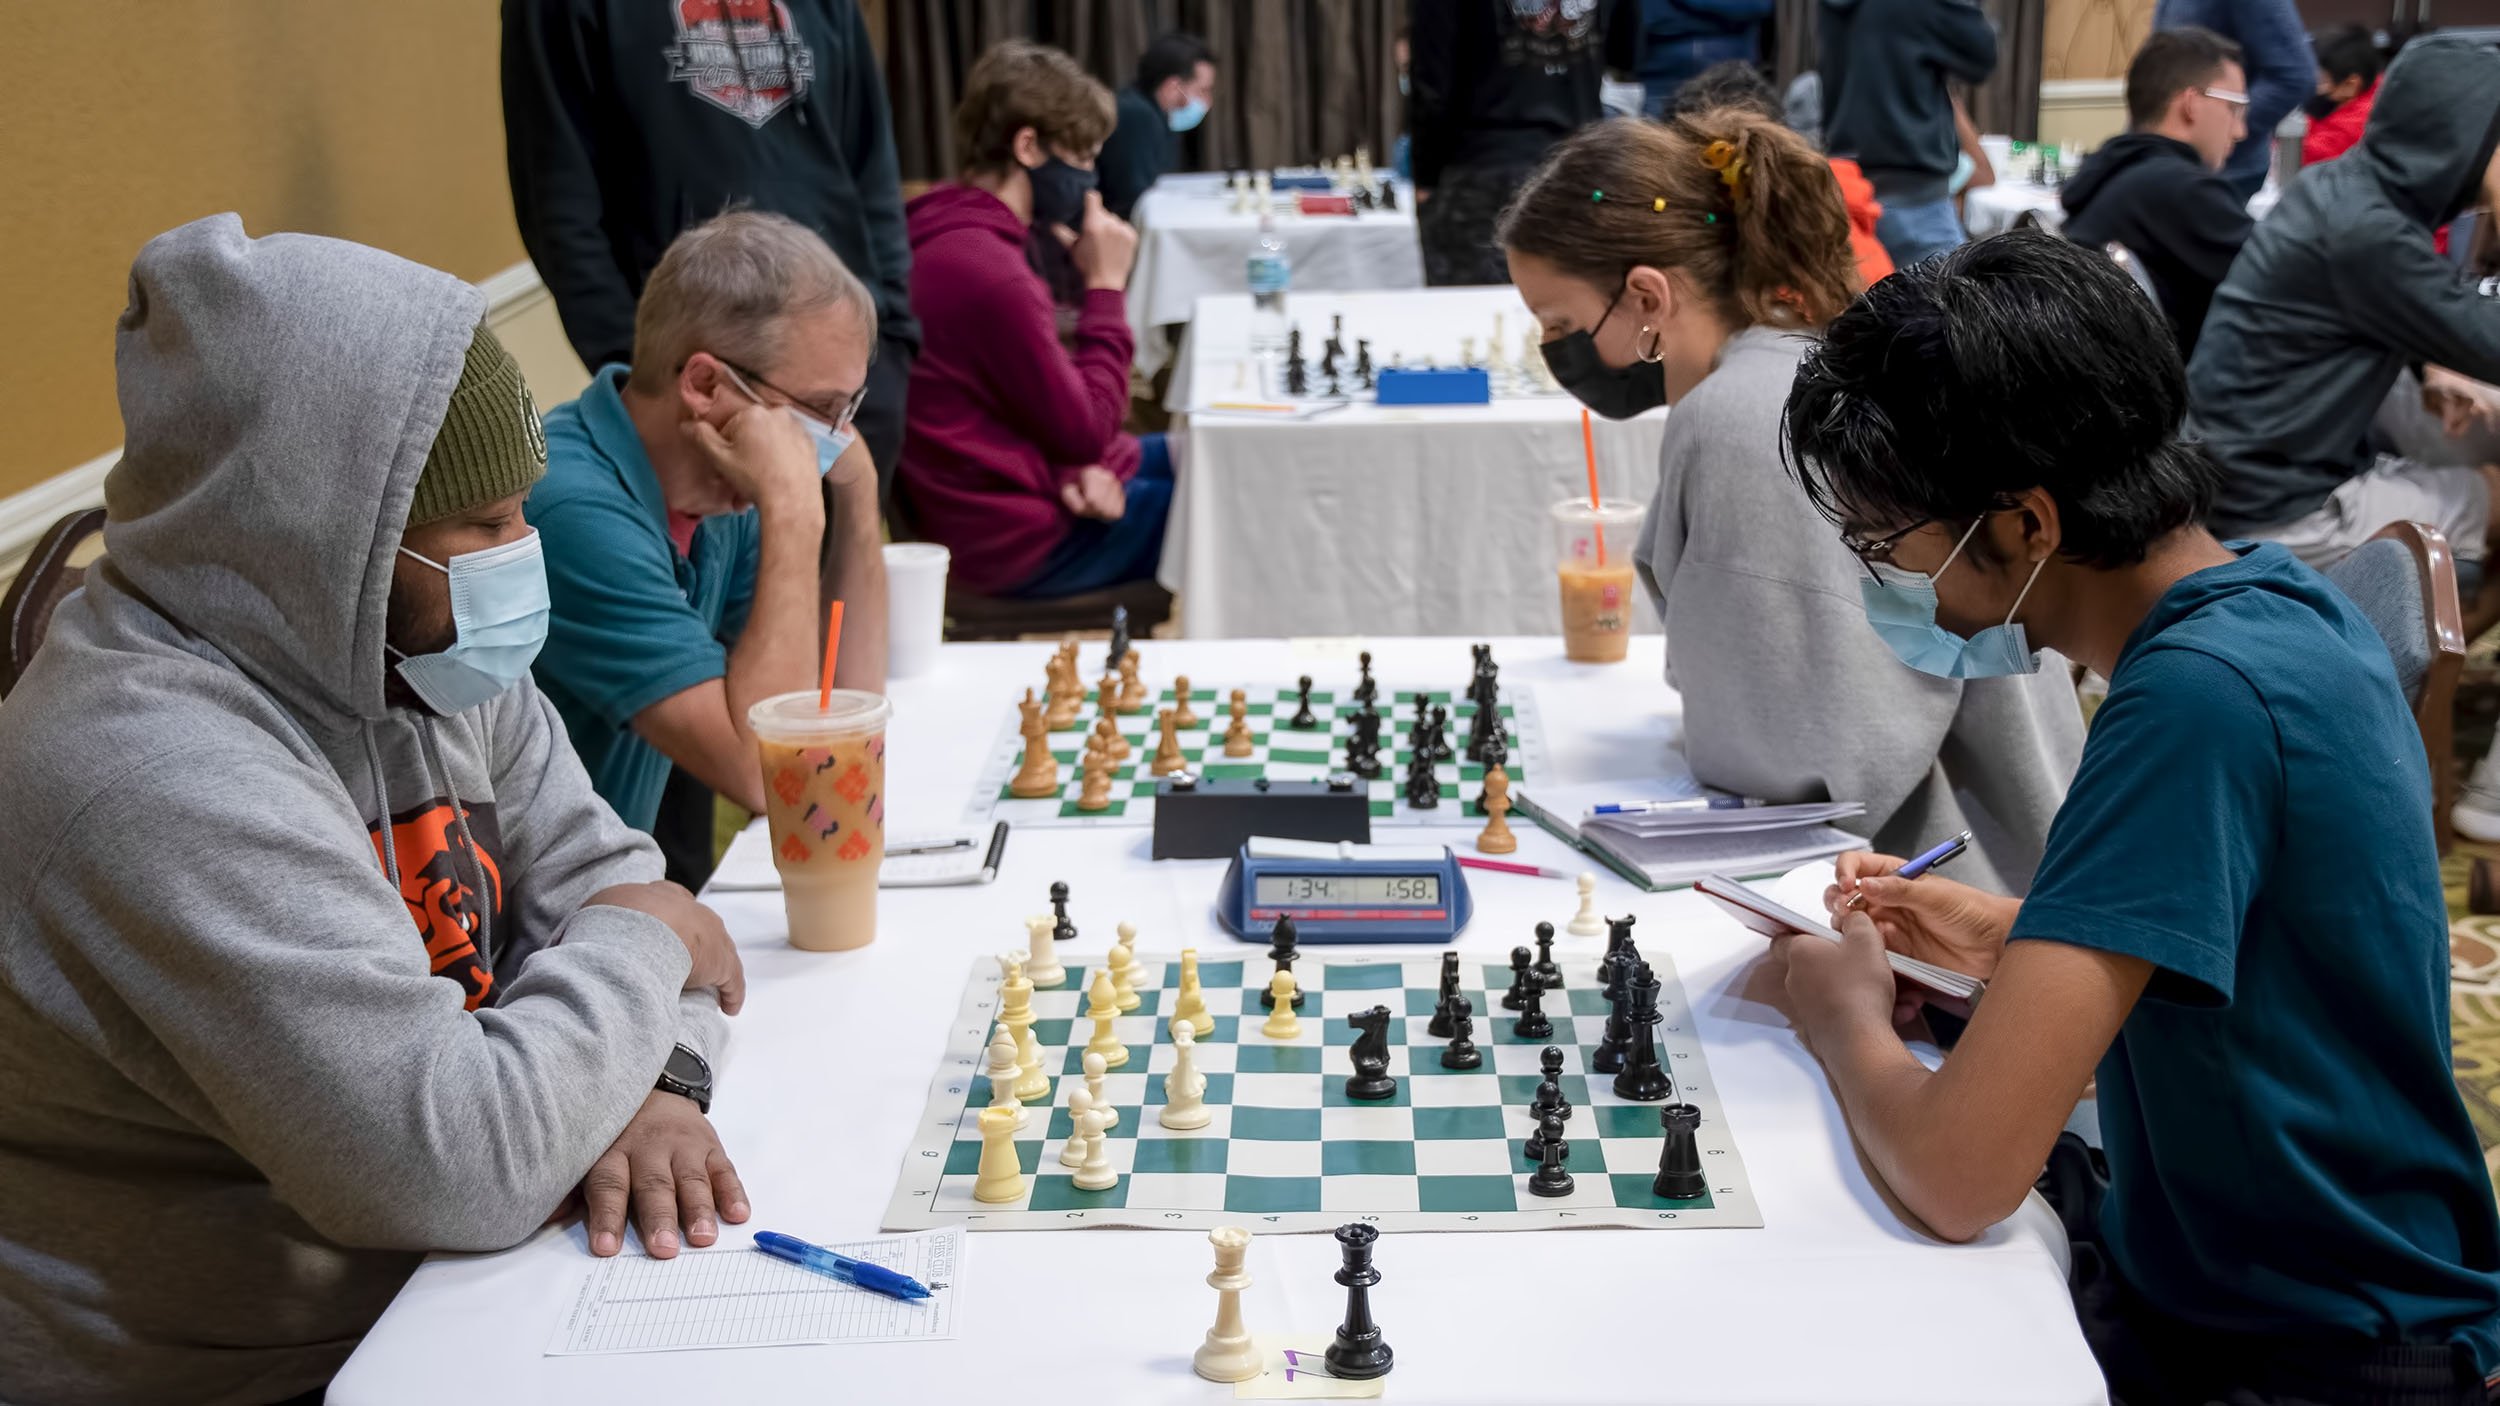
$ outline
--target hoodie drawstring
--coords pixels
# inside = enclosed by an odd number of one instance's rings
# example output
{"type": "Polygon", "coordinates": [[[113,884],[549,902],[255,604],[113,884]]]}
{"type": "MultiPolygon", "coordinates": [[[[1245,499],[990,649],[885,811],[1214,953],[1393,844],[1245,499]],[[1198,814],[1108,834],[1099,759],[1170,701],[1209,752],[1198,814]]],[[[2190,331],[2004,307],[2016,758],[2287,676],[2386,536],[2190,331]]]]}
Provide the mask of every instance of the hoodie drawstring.
{"type": "Polygon", "coordinates": [[[405,890],[396,856],[396,837],[383,765],[372,720],[365,719],[360,721],[360,730],[376,807],[384,865],[394,892],[404,898],[405,890]]]}

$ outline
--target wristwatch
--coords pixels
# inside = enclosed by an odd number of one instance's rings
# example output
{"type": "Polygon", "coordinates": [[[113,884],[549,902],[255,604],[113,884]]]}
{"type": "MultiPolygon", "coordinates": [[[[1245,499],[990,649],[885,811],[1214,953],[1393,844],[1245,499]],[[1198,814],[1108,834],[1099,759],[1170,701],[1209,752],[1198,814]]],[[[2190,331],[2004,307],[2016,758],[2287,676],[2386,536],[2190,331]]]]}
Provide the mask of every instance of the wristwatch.
{"type": "Polygon", "coordinates": [[[712,1072],[708,1063],[699,1052],[682,1043],[675,1046],[656,1081],[657,1090],[688,1098],[696,1104],[699,1110],[708,1115],[713,1086],[712,1072]]]}

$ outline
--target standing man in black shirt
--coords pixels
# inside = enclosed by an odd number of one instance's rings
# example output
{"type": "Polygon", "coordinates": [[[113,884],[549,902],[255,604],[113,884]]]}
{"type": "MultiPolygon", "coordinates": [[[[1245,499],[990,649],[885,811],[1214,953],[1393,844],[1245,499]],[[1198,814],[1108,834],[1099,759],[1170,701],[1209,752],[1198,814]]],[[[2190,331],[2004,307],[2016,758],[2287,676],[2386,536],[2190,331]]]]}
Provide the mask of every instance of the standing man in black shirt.
{"type": "Polygon", "coordinates": [[[884,502],[900,450],[907,380],[920,338],[908,304],[909,257],[890,116],[879,67],[859,9],[851,0],[504,0],[501,64],[509,175],[522,241],[557,303],[569,340],[589,369],[630,359],[635,305],[644,281],[677,234],[735,204],[783,214],[816,231],[874,294],[880,337],[854,428],[870,449],[884,502]]]}
{"type": "Polygon", "coordinates": [[[1410,118],[1419,233],[1428,285],[1508,283],[1506,257],[1492,236],[1494,218],[1555,142],[1604,116],[1598,93],[1607,68],[1633,71],[1639,58],[1641,14],[1637,0],[1418,0],[1412,12],[1410,118]]]}

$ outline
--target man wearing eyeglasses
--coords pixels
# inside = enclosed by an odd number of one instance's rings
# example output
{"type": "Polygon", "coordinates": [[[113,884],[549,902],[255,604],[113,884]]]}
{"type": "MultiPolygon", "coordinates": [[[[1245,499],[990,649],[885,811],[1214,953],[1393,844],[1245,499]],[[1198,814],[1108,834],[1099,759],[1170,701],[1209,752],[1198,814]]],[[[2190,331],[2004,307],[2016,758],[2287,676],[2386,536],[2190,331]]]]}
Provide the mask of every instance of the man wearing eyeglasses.
{"type": "Polygon", "coordinates": [[[2151,34],[2129,66],[2125,88],[2132,129],[2093,152],[2062,191],[2066,237],[2096,250],[2114,242],[2123,245],[2141,262],[2184,358],[2192,354],[2213,295],[2252,228],[2243,200],[2220,170],[2244,132],[2248,102],[2239,47],[2211,31],[2189,27],[2151,34]]]}
{"type": "Polygon", "coordinates": [[[824,627],[819,602],[819,544],[829,541],[825,581],[847,610],[837,683],[880,691],[885,674],[885,592],[874,467],[850,425],[863,400],[877,331],[873,297],[817,234],[781,215],[735,210],[679,235],[655,267],[636,309],[633,364],[602,366],[582,396],[546,416],[549,468],[526,508],[544,543],[552,620],[534,675],[558,710],[598,792],[630,826],[653,831],[673,766],[704,792],[692,832],[670,854],[672,877],[695,888],[709,872],[709,791],[759,813],[766,801],[747,709],[759,699],[816,685],[824,627]]]}

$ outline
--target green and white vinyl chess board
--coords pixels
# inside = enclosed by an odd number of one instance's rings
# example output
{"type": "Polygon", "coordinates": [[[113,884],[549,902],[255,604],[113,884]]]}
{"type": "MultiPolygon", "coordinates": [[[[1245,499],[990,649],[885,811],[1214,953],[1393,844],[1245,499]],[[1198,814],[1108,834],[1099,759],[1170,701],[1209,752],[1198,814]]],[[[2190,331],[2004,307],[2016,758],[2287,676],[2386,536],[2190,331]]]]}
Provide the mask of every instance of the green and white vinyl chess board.
{"type": "Polygon", "coordinates": [[[1093,1023],[1079,1017],[1094,967],[1068,963],[1065,985],[1033,993],[1034,1029],[1052,1090],[1029,1105],[1015,1144],[1028,1192],[1018,1201],[983,1205],[972,1197],[981,1147],[977,1114],[989,1101],[985,1051],[1001,1010],[1001,972],[992,958],[976,963],[882,1225],[889,1231],[958,1224],[975,1229],[1030,1230],[1112,1227],[1199,1230],[1240,1223],[1264,1232],[1320,1232],[1357,1219],[1387,1230],[1515,1230],[1586,1226],[1629,1228],[1758,1227],[1763,1223],[1676,974],[1659,955],[1644,954],[1662,984],[1659,1047],[1678,1099],[1702,1110],[1698,1141],[1709,1191],[1695,1200],[1665,1200],[1651,1194],[1662,1147],[1660,1103],[1636,1103],[1613,1094],[1610,1077],[1586,1072],[1605,1020],[1592,957],[1557,958],[1565,986],[1544,996],[1553,1036],[1522,1041],[1498,1003],[1511,978],[1508,964],[1471,959],[1461,968],[1483,1063],[1469,1072],[1439,1066],[1444,1041],[1427,1034],[1441,967],[1438,950],[1379,956],[1305,951],[1294,969],[1306,995],[1297,1039],[1267,1039],[1258,995],[1274,968],[1258,950],[1242,947],[1199,962],[1200,985],[1215,1028],[1194,1046],[1212,1122],[1197,1131],[1166,1130],[1157,1119],[1176,1052],[1168,1025],[1180,982],[1178,957],[1139,955],[1139,1007],[1114,1023],[1131,1059],[1103,1079],[1119,1119],[1105,1143],[1120,1180],[1106,1191],[1079,1191],[1058,1158],[1071,1130],[1068,1093],[1084,1086],[1081,1057],[1093,1023]],[[1534,1164],[1522,1154],[1543,1046],[1561,1048],[1573,1195],[1540,1199],[1526,1190],[1534,1164]],[[1387,1004],[1394,1099],[1369,1104],[1345,1097],[1354,1032],[1347,1014],[1387,1004]]]}
{"type": "MultiPolygon", "coordinates": [[[[1110,806],[1091,813],[1076,808],[1082,781],[1077,764],[1098,715],[1092,689],[1075,723],[1047,735],[1061,781],[1056,795],[1030,799],[1014,797],[1008,789],[1024,753],[1018,711],[1013,705],[964,812],[965,823],[979,827],[999,818],[1020,826],[1144,826],[1153,824],[1157,778],[1150,772],[1159,735],[1157,714],[1177,699],[1167,686],[1148,705],[1115,720],[1134,750],[1113,772],[1110,806]]],[[[1300,704],[1297,687],[1243,686],[1253,749],[1247,757],[1227,757],[1223,745],[1231,689],[1198,688],[1193,681],[1191,704],[1200,724],[1176,734],[1188,769],[1204,779],[1320,780],[1342,769],[1357,705],[1348,689],[1312,691],[1313,729],[1288,727],[1300,704]]],[[[1483,768],[1464,759],[1473,706],[1460,691],[1427,691],[1424,702],[1449,708],[1447,741],[1456,759],[1435,764],[1442,804],[1429,810],[1414,810],[1402,797],[1417,693],[1383,688],[1380,693],[1382,774],[1365,784],[1375,825],[1483,825],[1473,806],[1481,790],[1483,768]]],[[[1515,788],[1547,773],[1546,737],[1531,689],[1504,688],[1500,705],[1511,748],[1503,768],[1515,788]]]]}

